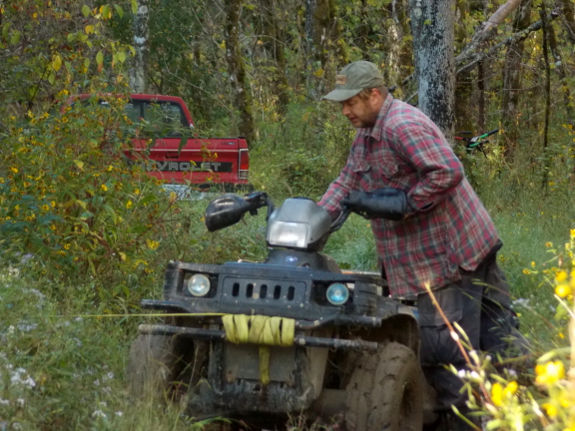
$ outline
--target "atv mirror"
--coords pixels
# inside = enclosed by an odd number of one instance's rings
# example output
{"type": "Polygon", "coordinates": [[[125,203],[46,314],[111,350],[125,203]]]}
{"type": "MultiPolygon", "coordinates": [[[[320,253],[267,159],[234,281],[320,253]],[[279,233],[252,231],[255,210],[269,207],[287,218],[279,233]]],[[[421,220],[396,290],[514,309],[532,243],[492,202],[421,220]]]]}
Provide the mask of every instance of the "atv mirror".
{"type": "Polygon", "coordinates": [[[230,194],[219,197],[210,202],[206,210],[205,220],[206,226],[210,232],[218,230],[232,225],[240,221],[245,213],[252,209],[252,205],[240,196],[230,194]]]}

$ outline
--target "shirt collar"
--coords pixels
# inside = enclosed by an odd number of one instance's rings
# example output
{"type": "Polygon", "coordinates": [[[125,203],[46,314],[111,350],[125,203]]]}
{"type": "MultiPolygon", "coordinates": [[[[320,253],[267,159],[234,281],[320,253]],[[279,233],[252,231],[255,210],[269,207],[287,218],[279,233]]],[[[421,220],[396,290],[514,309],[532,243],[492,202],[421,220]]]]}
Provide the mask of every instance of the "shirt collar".
{"type": "Polygon", "coordinates": [[[361,128],[358,133],[366,137],[371,137],[375,140],[381,140],[381,136],[384,124],[384,120],[389,110],[394,99],[391,95],[387,94],[387,95],[378,114],[375,125],[370,128],[361,128]]]}

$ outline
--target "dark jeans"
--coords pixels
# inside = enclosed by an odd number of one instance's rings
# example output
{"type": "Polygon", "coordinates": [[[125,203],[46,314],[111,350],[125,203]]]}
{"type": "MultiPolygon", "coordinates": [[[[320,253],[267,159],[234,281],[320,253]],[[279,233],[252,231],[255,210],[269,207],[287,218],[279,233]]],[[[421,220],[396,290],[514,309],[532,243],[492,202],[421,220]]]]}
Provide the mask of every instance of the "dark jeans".
{"type": "MultiPolygon", "coordinates": [[[[475,271],[461,271],[462,280],[432,291],[439,306],[450,323],[456,322],[464,331],[471,345],[470,349],[486,351],[496,356],[506,357],[526,352],[527,343],[517,330],[516,318],[510,309],[509,287],[505,276],[496,261],[496,254],[500,244],[485,258],[475,271]]],[[[460,408],[465,406],[466,395],[459,392],[463,384],[457,375],[445,368],[445,364],[452,364],[458,369],[466,369],[466,363],[463,355],[450,334],[447,326],[428,293],[418,295],[418,304],[421,344],[420,354],[423,371],[429,383],[436,390],[438,401],[438,409],[451,410],[452,404],[460,408]]]]}

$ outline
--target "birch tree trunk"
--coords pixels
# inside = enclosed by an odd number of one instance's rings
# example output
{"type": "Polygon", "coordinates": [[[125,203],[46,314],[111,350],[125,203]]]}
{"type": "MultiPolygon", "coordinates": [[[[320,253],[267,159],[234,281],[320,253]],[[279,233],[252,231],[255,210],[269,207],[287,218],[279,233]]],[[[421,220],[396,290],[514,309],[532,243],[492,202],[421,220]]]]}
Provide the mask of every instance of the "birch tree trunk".
{"type": "Polygon", "coordinates": [[[147,93],[147,78],[148,56],[149,50],[148,46],[149,30],[149,0],[137,0],[138,9],[134,21],[133,32],[134,30],[133,42],[135,53],[129,75],[131,88],[133,93],[147,93]]]}
{"type": "Polygon", "coordinates": [[[410,12],[415,63],[415,71],[418,81],[418,107],[435,122],[449,139],[453,137],[454,119],[454,104],[455,72],[453,54],[454,30],[454,0],[410,0],[410,12]]]}
{"type": "Polygon", "coordinates": [[[225,31],[226,35],[226,56],[228,64],[228,70],[235,108],[238,109],[240,117],[238,127],[239,134],[245,137],[249,140],[255,138],[255,127],[252,112],[252,102],[251,93],[247,81],[244,62],[241,51],[239,39],[239,21],[241,0],[226,0],[227,15],[225,31]]]}
{"type": "MultiPolygon", "coordinates": [[[[524,41],[520,40],[510,45],[507,52],[503,74],[502,124],[504,129],[507,142],[504,154],[507,161],[511,163],[518,137],[517,108],[521,87],[521,59],[523,55],[524,47],[524,41]]],[[[531,7],[531,0],[522,0],[513,25],[513,32],[515,33],[528,27],[530,23],[531,7]]]]}

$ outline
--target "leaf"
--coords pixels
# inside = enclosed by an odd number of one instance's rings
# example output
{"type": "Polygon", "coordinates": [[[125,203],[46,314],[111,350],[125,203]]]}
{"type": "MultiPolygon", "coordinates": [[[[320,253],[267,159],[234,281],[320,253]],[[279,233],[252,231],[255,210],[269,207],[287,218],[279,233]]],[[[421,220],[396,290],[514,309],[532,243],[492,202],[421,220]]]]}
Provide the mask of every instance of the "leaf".
{"type": "Polygon", "coordinates": [[[122,63],[124,63],[126,59],[126,55],[124,51],[120,51],[119,53],[118,51],[118,60],[122,63]]]}
{"type": "Polygon", "coordinates": [[[102,51],[99,51],[96,56],[96,61],[99,67],[103,65],[103,55],[102,51]]]}
{"type": "Polygon", "coordinates": [[[125,253],[121,252],[117,253],[119,254],[121,261],[126,261],[127,256],[126,255],[125,253]]]}
{"type": "Polygon", "coordinates": [[[82,170],[83,170],[84,162],[83,162],[79,160],[74,160],[74,162],[79,169],[82,170]]]}
{"type": "Polygon", "coordinates": [[[131,0],[131,4],[132,12],[135,16],[136,15],[138,11],[138,5],[136,0],[131,0]]]}
{"type": "Polygon", "coordinates": [[[59,71],[62,65],[62,58],[60,57],[61,56],[57,54],[53,56],[53,59],[51,65],[54,71],[59,71]]]}
{"type": "Polygon", "coordinates": [[[54,85],[56,76],[55,73],[52,72],[48,77],[48,82],[52,85],[54,85]]]}
{"type": "Polygon", "coordinates": [[[12,33],[10,43],[13,44],[17,44],[20,40],[21,34],[18,30],[14,30],[12,33]]]}
{"type": "Polygon", "coordinates": [[[91,11],[89,7],[86,5],[85,4],[82,8],[82,13],[83,13],[85,17],[87,17],[89,16],[91,11]]]}
{"type": "Polygon", "coordinates": [[[85,28],[85,32],[86,34],[90,34],[94,33],[95,29],[94,25],[87,25],[85,28]]]}
{"type": "Polygon", "coordinates": [[[113,208],[109,205],[105,204],[106,205],[103,205],[104,210],[109,214],[114,224],[117,224],[118,222],[118,217],[116,213],[113,208]]]}
{"type": "Polygon", "coordinates": [[[2,35],[3,39],[7,39],[8,38],[8,34],[11,24],[9,21],[2,26],[2,35]]]}
{"type": "Polygon", "coordinates": [[[104,5],[102,9],[102,15],[104,19],[106,19],[110,18],[111,14],[110,8],[109,5],[104,5]]]}
{"type": "Polygon", "coordinates": [[[81,200],[76,200],[76,203],[80,206],[85,210],[86,210],[87,204],[87,203],[81,200]]]}
{"type": "Polygon", "coordinates": [[[123,12],[124,13],[122,8],[119,5],[115,4],[114,6],[115,6],[116,11],[120,18],[124,17],[123,16],[123,12]]]}
{"type": "Polygon", "coordinates": [[[90,65],[90,61],[87,57],[84,61],[84,66],[87,70],[88,69],[90,65]]]}

